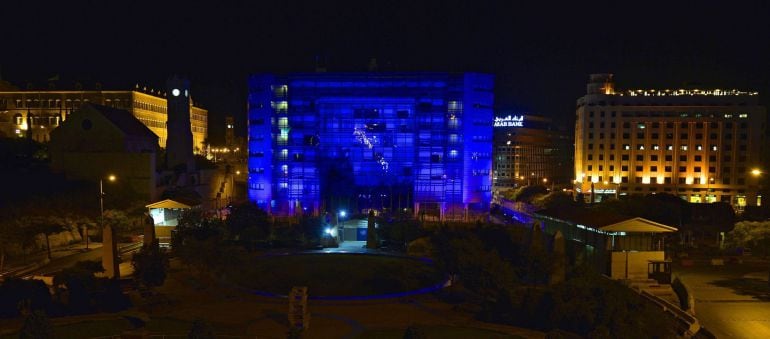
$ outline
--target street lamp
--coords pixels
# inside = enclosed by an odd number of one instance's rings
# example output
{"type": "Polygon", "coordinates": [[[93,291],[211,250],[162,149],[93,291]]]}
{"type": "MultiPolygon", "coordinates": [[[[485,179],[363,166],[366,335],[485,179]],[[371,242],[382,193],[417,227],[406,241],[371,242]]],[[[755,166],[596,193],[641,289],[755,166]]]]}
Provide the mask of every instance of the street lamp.
{"type": "MultiPolygon", "coordinates": [[[[103,228],[104,224],[104,205],[103,198],[105,194],[103,190],[103,182],[104,178],[99,178],[99,188],[100,194],[99,192],[100,210],[100,227],[103,228]]],[[[109,174],[106,179],[110,182],[114,182],[116,179],[115,175],[109,174]]],[[[85,233],[86,243],[86,249],[88,249],[89,243],[88,231],[87,228],[85,233]]]]}
{"type": "Polygon", "coordinates": [[[343,210],[339,212],[339,216],[341,217],[340,228],[340,232],[338,232],[338,236],[341,237],[343,236],[344,232],[344,224],[345,220],[344,219],[346,215],[346,212],[347,211],[343,210]]]}

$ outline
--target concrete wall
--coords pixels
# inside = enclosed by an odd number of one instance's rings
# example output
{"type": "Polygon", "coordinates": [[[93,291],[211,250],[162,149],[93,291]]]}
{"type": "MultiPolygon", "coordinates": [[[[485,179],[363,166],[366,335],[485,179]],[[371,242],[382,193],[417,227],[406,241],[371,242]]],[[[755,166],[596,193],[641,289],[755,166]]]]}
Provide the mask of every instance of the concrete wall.
{"type": "Polygon", "coordinates": [[[613,279],[647,279],[648,266],[649,260],[664,260],[664,251],[627,251],[619,252],[611,252],[610,263],[610,277],[613,279]],[[626,273],[626,263],[628,268],[626,273]]]}
{"type": "Polygon", "coordinates": [[[108,152],[90,153],[70,152],[52,153],[52,169],[65,172],[68,179],[79,179],[93,181],[104,178],[109,174],[114,174],[120,182],[128,182],[132,189],[143,197],[149,203],[157,199],[155,187],[155,167],[156,153],[128,153],[108,152]]]}

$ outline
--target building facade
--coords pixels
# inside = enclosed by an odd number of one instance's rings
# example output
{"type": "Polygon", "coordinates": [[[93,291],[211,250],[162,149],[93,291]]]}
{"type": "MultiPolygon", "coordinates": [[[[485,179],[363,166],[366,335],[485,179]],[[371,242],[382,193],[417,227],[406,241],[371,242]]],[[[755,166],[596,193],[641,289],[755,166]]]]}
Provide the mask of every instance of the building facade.
{"type": "Polygon", "coordinates": [[[585,195],[586,199],[597,201],[605,197],[629,194],[669,193],[691,202],[727,202],[739,209],[744,206],[761,204],[761,198],[757,196],[760,175],[765,171],[761,167],[761,156],[765,141],[766,109],[758,103],[758,93],[733,90],[693,90],[689,89],[667,90],[615,90],[612,74],[595,74],[590,76],[586,95],[577,100],[575,135],[575,191],[585,195]]]}
{"type": "Polygon", "coordinates": [[[573,150],[572,139],[569,134],[554,128],[552,120],[546,117],[532,115],[498,114],[494,123],[494,147],[493,186],[496,191],[508,189],[527,185],[544,184],[548,186],[571,184],[573,174],[572,156],[573,150]]]}
{"type": "Polygon", "coordinates": [[[295,215],[301,213],[335,212],[339,209],[349,209],[355,213],[370,209],[381,210],[407,209],[418,215],[428,215],[443,219],[469,220],[488,213],[491,194],[493,77],[484,74],[408,73],[318,73],[281,75],[266,74],[253,76],[249,79],[248,164],[248,197],[261,207],[276,215],[295,215]]]}
{"type": "MultiPolygon", "coordinates": [[[[149,92],[138,89],[126,91],[78,90],[71,91],[57,90],[32,90],[22,91],[14,89],[6,88],[0,91],[0,137],[28,137],[39,142],[48,142],[50,138],[50,131],[58,126],[85,103],[89,102],[110,107],[127,110],[159,137],[160,147],[165,148],[168,137],[166,125],[167,121],[167,101],[164,94],[157,92],[149,92]]],[[[201,151],[203,143],[207,136],[207,110],[191,105],[191,131],[193,135],[193,146],[197,153],[201,151]]]]}

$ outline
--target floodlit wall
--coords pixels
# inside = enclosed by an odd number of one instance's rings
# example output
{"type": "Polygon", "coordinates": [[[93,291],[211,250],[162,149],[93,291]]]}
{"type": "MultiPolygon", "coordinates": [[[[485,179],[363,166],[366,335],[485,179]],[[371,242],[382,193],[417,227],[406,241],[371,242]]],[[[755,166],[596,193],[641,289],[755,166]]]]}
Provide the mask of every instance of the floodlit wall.
{"type": "Polygon", "coordinates": [[[491,177],[493,81],[492,76],[479,74],[420,74],[357,73],[353,74],[297,74],[285,76],[259,75],[249,78],[249,199],[276,215],[289,215],[346,209],[354,211],[411,208],[416,213],[429,213],[444,219],[466,219],[475,214],[484,215],[488,212],[491,195],[491,177]]]}

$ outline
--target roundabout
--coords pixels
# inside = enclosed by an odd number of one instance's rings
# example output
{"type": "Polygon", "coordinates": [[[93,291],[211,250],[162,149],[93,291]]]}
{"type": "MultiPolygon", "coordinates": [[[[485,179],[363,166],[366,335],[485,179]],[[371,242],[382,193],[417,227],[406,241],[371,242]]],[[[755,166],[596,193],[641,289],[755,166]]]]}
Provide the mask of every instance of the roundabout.
{"type": "Polygon", "coordinates": [[[447,283],[444,276],[429,259],[368,253],[286,253],[277,255],[265,255],[252,258],[241,270],[233,275],[233,282],[250,293],[261,296],[285,298],[293,286],[308,286],[308,300],[366,300],[394,298],[429,293],[442,288],[447,283]]]}

